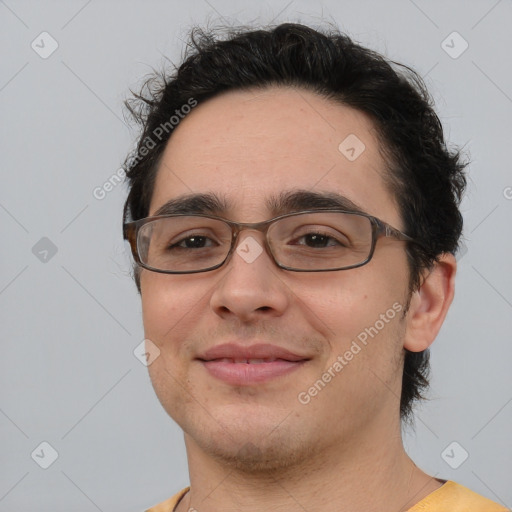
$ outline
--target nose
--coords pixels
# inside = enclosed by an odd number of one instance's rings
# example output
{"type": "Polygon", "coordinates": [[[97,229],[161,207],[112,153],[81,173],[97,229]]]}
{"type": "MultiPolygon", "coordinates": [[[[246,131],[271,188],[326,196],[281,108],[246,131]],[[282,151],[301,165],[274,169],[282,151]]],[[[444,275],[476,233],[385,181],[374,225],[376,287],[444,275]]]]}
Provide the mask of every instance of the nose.
{"type": "Polygon", "coordinates": [[[211,308],[217,314],[225,318],[234,317],[246,322],[264,317],[281,316],[289,305],[290,297],[290,291],[280,275],[284,272],[273,261],[271,256],[266,247],[263,234],[254,230],[244,230],[239,236],[230,259],[218,270],[224,273],[213,292],[210,301],[211,308]]]}

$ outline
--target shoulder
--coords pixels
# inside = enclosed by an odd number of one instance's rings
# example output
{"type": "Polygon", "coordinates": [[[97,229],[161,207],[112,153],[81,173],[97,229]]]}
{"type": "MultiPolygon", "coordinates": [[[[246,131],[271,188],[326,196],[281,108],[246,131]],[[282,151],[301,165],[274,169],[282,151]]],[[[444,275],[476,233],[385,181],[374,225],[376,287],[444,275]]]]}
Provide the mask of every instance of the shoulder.
{"type": "Polygon", "coordinates": [[[409,512],[422,512],[426,511],[431,512],[507,512],[508,509],[501,505],[488,499],[453,481],[448,481],[438,489],[430,494],[420,502],[410,509],[409,512]]]}
{"type": "Polygon", "coordinates": [[[172,512],[183,496],[189,491],[190,487],[186,487],[176,494],[170,498],[146,510],[145,512],[172,512]]]}

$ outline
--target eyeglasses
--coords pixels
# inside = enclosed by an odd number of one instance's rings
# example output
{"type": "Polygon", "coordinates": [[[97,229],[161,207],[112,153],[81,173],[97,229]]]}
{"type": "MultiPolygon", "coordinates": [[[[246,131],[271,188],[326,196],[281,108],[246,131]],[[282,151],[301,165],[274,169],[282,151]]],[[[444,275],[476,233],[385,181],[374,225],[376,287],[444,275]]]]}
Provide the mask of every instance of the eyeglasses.
{"type": "Polygon", "coordinates": [[[298,272],[315,272],[344,270],[359,267],[368,263],[373,256],[377,240],[381,237],[415,243],[419,243],[402,232],[373,216],[363,213],[340,210],[310,210],[286,214],[258,223],[238,223],[215,216],[179,214],[155,216],[124,223],[124,238],[129,241],[134,259],[138,265],[151,271],[169,274],[184,274],[210,271],[221,267],[233,253],[239,234],[243,229],[257,230],[265,234],[266,248],[277,266],[286,270],[298,272]]]}

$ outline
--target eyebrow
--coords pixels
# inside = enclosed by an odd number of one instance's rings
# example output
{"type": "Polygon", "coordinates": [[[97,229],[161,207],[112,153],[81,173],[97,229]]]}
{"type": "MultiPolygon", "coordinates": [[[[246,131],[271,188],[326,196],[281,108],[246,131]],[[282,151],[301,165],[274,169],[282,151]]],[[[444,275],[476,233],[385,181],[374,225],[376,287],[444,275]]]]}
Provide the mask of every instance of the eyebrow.
{"type": "MultiPolygon", "coordinates": [[[[330,209],[338,209],[362,213],[366,213],[362,207],[343,195],[333,192],[315,192],[299,189],[297,190],[283,191],[279,195],[270,196],[266,201],[266,206],[272,217],[299,211],[329,208],[330,209]]],[[[232,210],[233,206],[225,197],[210,192],[184,195],[169,200],[156,210],[152,216],[178,214],[197,214],[225,216],[228,211],[232,210]]]]}

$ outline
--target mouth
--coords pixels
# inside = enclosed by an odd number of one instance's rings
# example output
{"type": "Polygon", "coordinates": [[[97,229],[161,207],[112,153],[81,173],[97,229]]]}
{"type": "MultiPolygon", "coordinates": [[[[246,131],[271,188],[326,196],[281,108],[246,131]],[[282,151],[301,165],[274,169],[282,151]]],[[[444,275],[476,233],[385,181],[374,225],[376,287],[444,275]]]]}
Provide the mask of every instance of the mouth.
{"type": "Polygon", "coordinates": [[[228,384],[236,386],[247,386],[265,382],[284,376],[300,368],[309,358],[291,352],[285,349],[272,345],[262,344],[245,347],[235,344],[226,344],[215,347],[204,353],[201,357],[197,358],[211,376],[228,384]]]}

